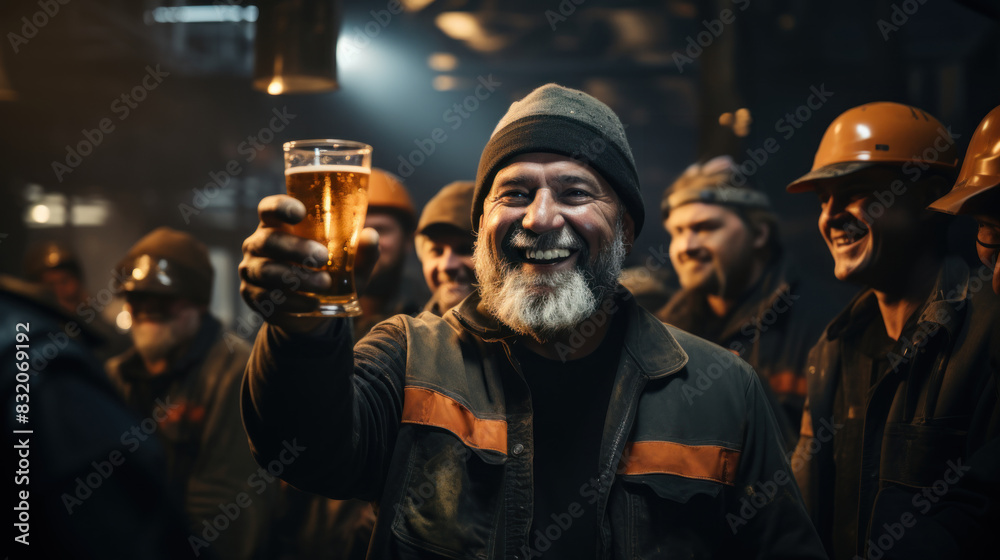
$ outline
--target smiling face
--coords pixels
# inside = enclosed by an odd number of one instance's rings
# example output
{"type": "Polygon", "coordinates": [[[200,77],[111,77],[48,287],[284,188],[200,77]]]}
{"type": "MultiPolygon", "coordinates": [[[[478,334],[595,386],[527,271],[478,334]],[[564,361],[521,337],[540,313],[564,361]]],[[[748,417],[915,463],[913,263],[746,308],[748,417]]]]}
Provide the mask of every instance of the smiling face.
{"type": "Polygon", "coordinates": [[[516,331],[542,340],[566,331],[591,315],[615,287],[628,244],[632,241],[632,223],[611,186],[589,166],[564,156],[549,154],[527,154],[515,158],[497,173],[485,202],[475,254],[475,265],[484,304],[496,317],[516,331]]]}
{"type": "Polygon", "coordinates": [[[431,233],[418,235],[417,244],[417,251],[427,285],[434,294],[442,312],[458,304],[474,290],[475,273],[472,255],[474,240],[472,235],[456,228],[442,227],[431,233]]]}
{"type": "Polygon", "coordinates": [[[725,297],[742,293],[752,275],[754,259],[762,258],[760,251],[767,243],[769,232],[764,228],[755,232],[735,212],[721,205],[696,202],[673,208],[663,225],[671,236],[669,254],[681,285],[684,289],[719,295],[725,297]]]}
{"type": "Polygon", "coordinates": [[[924,228],[924,200],[914,192],[922,185],[906,182],[907,193],[895,195],[890,187],[900,176],[889,169],[873,168],[846,176],[841,179],[817,184],[816,190],[821,206],[818,227],[835,262],[834,274],[840,280],[864,285],[884,290],[898,280],[905,269],[925,247],[928,229],[924,228]]]}

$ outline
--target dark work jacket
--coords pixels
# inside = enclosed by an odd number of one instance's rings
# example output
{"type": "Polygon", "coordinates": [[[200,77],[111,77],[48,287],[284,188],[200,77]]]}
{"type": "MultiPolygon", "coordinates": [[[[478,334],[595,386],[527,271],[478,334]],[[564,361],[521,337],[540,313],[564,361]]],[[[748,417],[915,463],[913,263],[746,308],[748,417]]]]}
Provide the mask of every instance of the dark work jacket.
{"type": "Polygon", "coordinates": [[[1000,306],[990,287],[990,279],[973,276],[964,262],[952,257],[946,260],[930,296],[888,355],[892,368],[870,389],[865,410],[863,441],[852,442],[862,453],[861,489],[835,488],[834,439],[840,426],[834,414],[834,398],[841,375],[851,375],[840,364],[857,362],[843,353],[844,337],[865,330],[879,310],[872,290],[861,292],[831,324],[809,355],[808,394],[801,435],[792,464],[809,511],[828,547],[836,524],[846,522],[833,518],[834,492],[858,492],[861,496],[874,495],[874,503],[860,505],[856,554],[863,558],[977,558],[995,538],[1000,477],[1000,413],[996,362],[1000,347],[997,331],[1000,306]]]}
{"type": "Polygon", "coordinates": [[[806,391],[805,367],[808,353],[838,309],[830,297],[803,284],[784,258],[773,261],[766,269],[761,278],[726,317],[720,320],[722,327],[713,333],[703,332],[698,328],[706,323],[705,316],[711,313],[704,296],[685,290],[679,292],[656,314],[661,320],[705,337],[736,353],[750,364],[768,385],[777,404],[775,410],[790,450],[796,444],[806,391]]]}
{"type": "MultiPolygon", "coordinates": [[[[0,274],[0,322],[6,333],[0,344],[0,362],[3,376],[0,382],[0,399],[5,409],[3,445],[11,456],[8,488],[19,491],[11,501],[16,510],[24,494],[27,519],[27,545],[13,540],[23,533],[13,525],[8,548],[10,557],[95,559],[134,558],[173,560],[196,557],[188,542],[188,527],[178,500],[167,489],[163,448],[152,438],[127,447],[121,439],[140,425],[140,418],[130,412],[107,378],[93,351],[99,340],[89,335],[87,323],[64,313],[54,302],[45,302],[43,290],[0,274]],[[24,407],[27,423],[15,423],[16,406],[24,407]],[[19,476],[18,458],[29,462],[19,476]]],[[[199,558],[215,558],[210,553],[199,558]]]]}
{"type": "MultiPolygon", "coordinates": [[[[368,558],[530,558],[545,546],[530,531],[533,510],[531,398],[518,362],[513,358],[516,337],[485,313],[475,293],[440,318],[425,312],[417,317],[397,316],[380,324],[352,349],[346,321],[334,321],[326,333],[292,336],[271,325],[260,331],[243,385],[243,419],[258,463],[272,461],[293,438],[306,450],[282,474],[290,484],[336,498],[358,497],[380,503],[368,558]]],[[[607,320],[614,311],[625,313],[627,328],[603,435],[597,477],[580,488],[580,503],[597,508],[600,525],[593,530],[595,558],[822,558],[826,556],[802,505],[757,376],[747,364],[719,347],[663,324],[633,302],[626,291],[623,297],[607,302],[591,321],[607,320]],[[708,383],[695,386],[695,371],[711,371],[708,383]]]]}

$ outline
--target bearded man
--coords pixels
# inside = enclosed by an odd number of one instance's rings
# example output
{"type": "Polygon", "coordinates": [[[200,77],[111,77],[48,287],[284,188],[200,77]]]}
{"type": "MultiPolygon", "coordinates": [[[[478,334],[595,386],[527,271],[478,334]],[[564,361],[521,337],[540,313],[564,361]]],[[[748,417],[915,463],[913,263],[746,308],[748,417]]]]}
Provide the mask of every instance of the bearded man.
{"type": "Polygon", "coordinates": [[[208,312],[214,274],[206,246],[188,234],[162,226],[137,241],[119,265],[126,305],[132,319],[131,334],[133,347],[106,362],[108,374],[134,412],[144,420],[120,437],[126,456],[152,435],[163,443],[167,457],[167,482],[177,503],[183,503],[192,532],[188,544],[197,557],[207,553],[219,558],[265,558],[271,512],[280,485],[266,481],[253,461],[240,421],[240,377],[249,356],[249,346],[235,335],[226,335],[219,321],[208,312]],[[238,508],[240,513],[222,528],[215,520],[227,507],[238,508]],[[249,504],[240,502],[240,496],[253,496],[249,504]]]}
{"type": "MultiPolygon", "coordinates": [[[[757,375],[732,353],[662,323],[637,305],[616,280],[624,258],[643,224],[644,212],[636,169],[622,124],[610,108],[585,93],[549,83],[513,104],[496,128],[480,159],[471,220],[479,231],[473,258],[480,287],[445,315],[396,316],[378,325],[353,348],[346,320],[303,319],[289,314],[315,308],[314,299],[291,293],[259,334],[244,381],[244,421],[257,460],[263,465],[280,455],[284,441],[293,436],[307,448],[280,475],[293,485],[333,497],[358,497],[380,503],[368,558],[539,558],[732,557],[823,558],[821,543],[806,515],[757,375]],[[702,392],[696,406],[684,405],[691,391],[702,392]]],[[[323,248],[318,244],[289,234],[289,225],[305,216],[300,202],[279,194],[259,203],[260,227],[244,244],[241,293],[251,303],[286,288],[281,275],[298,274],[306,288],[329,286],[329,276],[298,266],[323,248]]],[[[370,265],[376,241],[370,231],[364,235],[358,261],[370,265]]]]}

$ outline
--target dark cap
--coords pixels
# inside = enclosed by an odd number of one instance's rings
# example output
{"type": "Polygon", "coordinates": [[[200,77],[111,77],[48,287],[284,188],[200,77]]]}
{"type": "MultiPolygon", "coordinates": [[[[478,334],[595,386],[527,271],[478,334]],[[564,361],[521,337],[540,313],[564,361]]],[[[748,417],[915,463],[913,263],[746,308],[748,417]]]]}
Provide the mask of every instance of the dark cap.
{"type": "Polygon", "coordinates": [[[119,265],[124,291],[131,293],[144,293],[185,297],[195,303],[207,305],[210,301],[214,274],[206,246],[189,234],[165,227],[161,227],[149,233],[134,245],[119,265]]]}
{"type": "Polygon", "coordinates": [[[771,211],[771,203],[766,194],[747,185],[747,181],[732,158],[727,155],[715,157],[703,163],[697,163],[690,166],[665,190],[661,202],[661,216],[665,221],[672,210],[684,205],[695,202],[749,209],[753,208],[771,211]]]}
{"type": "Polygon", "coordinates": [[[599,173],[615,191],[633,221],[636,237],[641,230],[644,220],[644,208],[635,162],[621,121],[609,106],[584,92],[550,83],[538,88],[519,101],[514,102],[498,124],[483,151],[478,168],[472,218],[474,229],[478,229],[484,203],[497,173],[519,155],[531,153],[551,153],[565,156],[588,165],[599,173]]]}
{"type": "Polygon", "coordinates": [[[427,230],[441,226],[449,226],[466,233],[473,235],[471,214],[475,185],[474,181],[456,181],[445,186],[427,203],[421,214],[416,233],[425,234],[427,230]]]}
{"type": "Polygon", "coordinates": [[[25,277],[34,282],[40,281],[43,273],[48,270],[66,270],[78,277],[82,277],[82,268],[76,255],[68,245],[54,241],[48,241],[32,246],[27,252],[24,264],[25,277]]]}

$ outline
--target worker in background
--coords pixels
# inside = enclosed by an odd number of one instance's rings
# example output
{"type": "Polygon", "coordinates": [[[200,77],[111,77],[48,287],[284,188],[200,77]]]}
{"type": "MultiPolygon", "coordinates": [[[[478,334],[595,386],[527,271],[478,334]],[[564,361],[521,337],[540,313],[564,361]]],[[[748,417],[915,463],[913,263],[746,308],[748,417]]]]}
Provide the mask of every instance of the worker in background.
{"type": "Polygon", "coordinates": [[[419,219],[415,243],[416,251],[421,263],[425,280],[432,294],[430,301],[425,305],[424,310],[440,315],[458,304],[475,290],[475,274],[472,256],[475,239],[471,221],[473,197],[475,184],[471,181],[457,181],[445,186],[425,206],[419,219]]]}
{"type": "Polygon", "coordinates": [[[931,209],[953,215],[969,215],[978,223],[976,247],[982,263],[992,275],[992,288],[995,293],[1000,294],[1000,211],[1000,157],[1000,105],[985,116],[973,135],[957,181],[950,192],[930,205],[931,209]]]}
{"type": "Polygon", "coordinates": [[[17,460],[8,483],[14,492],[12,542],[7,546],[14,558],[19,551],[32,558],[141,558],[171,560],[197,557],[189,545],[189,527],[179,499],[168,490],[163,447],[157,439],[131,437],[132,430],[142,430],[142,418],[131,413],[107,378],[94,350],[99,338],[54,300],[52,294],[37,285],[0,274],[0,322],[10,333],[0,344],[0,359],[7,369],[0,384],[0,399],[5,405],[3,444],[17,460]]]}
{"type": "MultiPolygon", "coordinates": [[[[131,335],[133,347],[106,363],[109,376],[133,411],[141,417],[156,420],[134,438],[149,437],[151,429],[166,448],[168,481],[173,493],[182,500],[191,525],[191,548],[200,555],[207,552],[219,558],[248,559],[266,556],[270,518],[280,482],[269,472],[285,465],[282,461],[264,471],[254,463],[240,417],[240,383],[249,355],[249,348],[241,338],[225,332],[219,321],[208,312],[214,275],[206,246],[188,234],[164,227],[155,230],[138,241],[120,263],[126,307],[132,318],[131,335]]],[[[302,452],[292,438],[284,461],[291,461],[302,452]]]]}
{"type": "Polygon", "coordinates": [[[86,291],[83,266],[80,257],[66,244],[51,240],[34,245],[28,249],[24,263],[24,276],[30,282],[40,284],[50,291],[64,311],[75,318],[76,322],[87,325],[89,331],[96,335],[98,341],[94,350],[99,358],[103,360],[123,352],[129,345],[128,337],[107,321],[102,313],[105,307],[101,302],[111,301],[113,294],[109,294],[104,298],[90,297],[86,291]]]}
{"type": "Polygon", "coordinates": [[[815,192],[820,208],[818,227],[833,257],[835,277],[863,288],[822,335],[808,357],[806,406],[792,466],[813,520],[833,559],[878,558],[934,559],[979,557],[992,546],[997,518],[1000,414],[995,366],[1000,348],[991,344],[999,306],[990,290],[972,290],[975,278],[964,261],[946,253],[947,217],[926,208],[952,188],[959,165],[953,138],[943,124],[923,110],[898,103],[876,102],[849,109],[831,123],[820,142],[811,171],[788,185],[788,192],[815,192]]]}
{"type": "Polygon", "coordinates": [[[363,315],[354,318],[355,339],[359,339],[376,324],[399,313],[413,315],[420,311],[421,306],[415,299],[410,288],[403,283],[407,257],[412,246],[416,224],[416,211],[408,192],[396,176],[382,169],[372,168],[369,183],[369,199],[365,225],[378,231],[380,256],[364,294],[359,297],[363,315]]]}
{"type": "Polygon", "coordinates": [[[753,366],[776,399],[775,412],[789,449],[795,446],[805,398],[805,364],[808,352],[836,310],[827,305],[828,296],[809,289],[799,278],[782,245],[777,218],[766,195],[761,191],[745,186],[736,186],[738,171],[731,157],[722,156],[689,167],[663,194],[660,216],[670,237],[669,255],[682,287],[657,314],[661,320],[710,340],[737,354],[753,366]]]}

